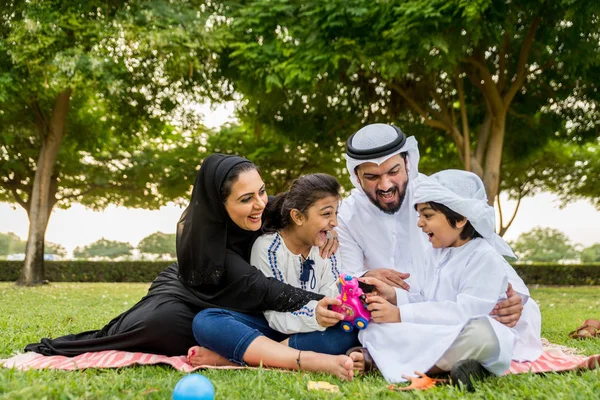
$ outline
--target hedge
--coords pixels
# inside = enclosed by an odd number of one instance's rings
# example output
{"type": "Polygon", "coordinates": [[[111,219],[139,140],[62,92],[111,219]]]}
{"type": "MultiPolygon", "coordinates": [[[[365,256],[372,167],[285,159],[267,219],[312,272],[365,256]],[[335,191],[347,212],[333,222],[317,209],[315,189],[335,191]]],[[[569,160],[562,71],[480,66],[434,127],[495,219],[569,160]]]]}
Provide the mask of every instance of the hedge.
{"type": "MultiPolygon", "coordinates": [[[[150,282],[154,280],[160,271],[166,268],[170,263],[169,261],[122,261],[118,262],[104,261],[44,261],[46,279],[51,282],[150,282]]],[[[19,277],[23,261],[0,261],[0,281],[16,281],[19,277]]]]}
{"type": "MultiPolygon", "coordinates": [[[[150,282],[170,263],[167,261],[135,261],[113,262],[81,261],[45,261],[45,278],[52,282],[150,282]]],[[[536,263],[534,264],[514,264],[515,269],[527,284],[560,285],[600,285],[600,263],[590,264],[568,264],[536,263]]],[[[23,261],[0,261],[0,281],[16,281],[19,276],[23,261]]]]}

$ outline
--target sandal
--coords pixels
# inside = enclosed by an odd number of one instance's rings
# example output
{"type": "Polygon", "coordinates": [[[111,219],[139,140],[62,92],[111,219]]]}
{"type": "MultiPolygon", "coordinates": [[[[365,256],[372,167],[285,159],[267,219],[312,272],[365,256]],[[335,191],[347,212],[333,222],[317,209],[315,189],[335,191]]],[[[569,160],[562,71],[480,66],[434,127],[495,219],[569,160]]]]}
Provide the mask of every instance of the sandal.
{"type": "Polygon", "coordinates": [[[362,353],[363,357],[364,368],[362,372],[367,373],[375,371],[378,371],[377,365],[376,365],[367,348],[358,346],[357,347],[353,347],[349,349],[346,353],[347,356],[354,352],[358,352],[362,353]]]}
{"type": "Polygon", "coordinates": [[[580,339],[584,339],[591,338],[600,337],[600,320],[589,319],[584,321],[583,325],[579,327],[575,330],[569,333],[569,338],[580,339]]]}

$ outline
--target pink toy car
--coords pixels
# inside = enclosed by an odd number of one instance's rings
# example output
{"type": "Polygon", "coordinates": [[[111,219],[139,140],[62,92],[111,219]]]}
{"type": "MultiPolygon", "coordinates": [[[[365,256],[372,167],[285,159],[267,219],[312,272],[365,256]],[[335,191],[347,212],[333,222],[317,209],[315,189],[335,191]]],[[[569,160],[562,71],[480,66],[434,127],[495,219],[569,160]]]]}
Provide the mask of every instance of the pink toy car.
{"type": "Polygon", "coordinates": [[[340,295],[336,297],[342,301],[341,305],[334,305],[330,308],[336,312],[343,314],[345,317],[340,325],[342,330],[346,332],[351,332],[355,327],[360,330],[365,329],[368,325],[370,318],[370,314],[365,301],[366,297],[364,292],[359,286],[359,281],[355,278],[349,275],[339,277],[338,287],[340,291],[340,295]]]}

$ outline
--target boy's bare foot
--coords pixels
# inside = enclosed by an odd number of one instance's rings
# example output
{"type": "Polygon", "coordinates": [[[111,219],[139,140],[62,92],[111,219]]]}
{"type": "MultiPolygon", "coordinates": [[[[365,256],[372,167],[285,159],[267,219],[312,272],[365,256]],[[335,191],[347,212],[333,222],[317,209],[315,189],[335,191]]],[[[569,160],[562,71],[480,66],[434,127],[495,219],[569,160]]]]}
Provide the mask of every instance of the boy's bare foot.
{"type": "Polygon", "coordinates": [[[343,380],[351,380],[354,374],[352,361],[348,356],[342,355],[336,355],[338,356],[320,354],[312,352],[302,351],[300,358],[300,369],[315,372],[324,372],[334,375],[343,380]]]}
{"type": "Polygon", "coordinates": [[[362,352],[360,351],[355,351],[349,354],[350,359],[353,361],[353,369],[358,372],[364,372],[365,368],[364,361],[364,356],[362,352]]]}
{"type": "Polygon", "coordinates": [[[187,359],[187,363],[195,367],[204,365],[219,366],[237,366],[239,365],[234,363],[214,352],[206,348],[198,346],[194,346],[188,350],[187,359]]]}

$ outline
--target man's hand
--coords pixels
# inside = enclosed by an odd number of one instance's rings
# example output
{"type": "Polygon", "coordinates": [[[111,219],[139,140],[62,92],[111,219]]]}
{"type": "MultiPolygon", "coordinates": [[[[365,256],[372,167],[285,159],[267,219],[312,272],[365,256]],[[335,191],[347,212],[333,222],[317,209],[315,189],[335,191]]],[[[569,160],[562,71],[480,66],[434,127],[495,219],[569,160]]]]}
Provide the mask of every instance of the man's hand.
{"type": "Polygon", "coordinates": [[[362,277],[357,280],[375,286],[375,291],[371,293],[366,294],[367,297],[378,295],[380,296],[392,304],[397,304],[396,293],[395,288],[391,286],[376,278],[370,277],[362,277]]]}
{"type": "Polygon", "coordinates": [[[523,311],[522,298],[518,293],[514,291],[510,282],[506,294],[508,299],[498,302],[490,314],[492,316],[498,321],[511,328],[515,326],[521,317],[523,311]]]}
{"type": "Polygon", "coordinates": [[[371,296],[366,299],[366,302],[369,304],[368,309],[371,313],[371,317],[372,321],[379,323],[390,322],[399,322],[401,321],[399,308],[389,302],[383,298],[379,296],[371,296]]]}
{"type": "Polygon", "coordinates": [[[328,305],[341,305],[341,300],[336,299],[328,297],[325,297],[318,302],[315,312],[316,318],[319,325],[325,327],[330,327],[335,325],[340,321],[344,319],[344,315],[333,311],[328,309],[328,305]]]}
{"type": "Polygon", "coordinates": [[[370,270],[362,276],[376,278],[385,283],[391,286],[401,288],[407,290],[411,288],[404,280],[408,278],[411,275],[407,273],[402,273],[397,271],[393,269],[381,268],[370,270]]]}
{"type": "Polygon", "coordinates": [[[330,257],[338,251],[339,245],[338,235],[334,228],[328,233],[332,236],[327,239],[324,245],[320,247],[320,254],[321,258],[326,259],[330,257]]]}

